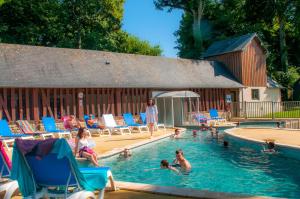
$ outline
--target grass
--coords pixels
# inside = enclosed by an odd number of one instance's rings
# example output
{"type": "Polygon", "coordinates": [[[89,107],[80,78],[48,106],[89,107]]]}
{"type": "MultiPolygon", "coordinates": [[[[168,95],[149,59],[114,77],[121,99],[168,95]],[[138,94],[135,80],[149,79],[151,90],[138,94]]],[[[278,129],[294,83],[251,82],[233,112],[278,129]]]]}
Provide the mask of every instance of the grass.
{"type": "MultiPolygon", "coordinates": [[[[275,118],[300,118],[300,110],[288,110],[290,111],[275,112],[274,115],[275,118]]],[[[272,114],[268,114],[264,117],[272,117],[272,114]]]]}

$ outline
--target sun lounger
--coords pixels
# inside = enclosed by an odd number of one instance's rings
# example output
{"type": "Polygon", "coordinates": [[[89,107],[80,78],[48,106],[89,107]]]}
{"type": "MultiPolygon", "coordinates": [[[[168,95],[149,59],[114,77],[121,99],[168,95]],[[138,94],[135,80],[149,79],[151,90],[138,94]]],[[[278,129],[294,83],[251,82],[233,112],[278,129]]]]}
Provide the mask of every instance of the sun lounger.
{"type": "Polygon", "coordinates": [[[42,132],[37,131],[27,120],[17,120],[16,123],[21,131],[23,133],[27,135],[37,135],[43,138],[44,139],[53,137],[52,138],[54,137],[52,133],[48,133],[42,132]]]}
{"type": "Polygon", "coordinates": [[[125,123],[130,127],[132,131],[135,129],[137,129],[139,133],[145,132],[149,132],[149,130],[148,126],[143,124],[139,124],[135,122],[132,114],[130,113],[124,113],[123,116],[125,123]]]}
{"type": "Polygon", "coordinates": [[[18,185],[17,181],[13,181],[9,179],[11,171],[11,162],[3,147],[3,144],[0,140],[0,170],[1,168],[0,177],[0,181],[1,179],[0,186],[0,193],[5,192],[3,199],[10,199],[15,191],[18,189],[18,185]]]}
{"type": "MultiPolygon", "coordinates": [[[[100,136],[101,135],[105,135],[110,136],[111,134],[110,129],[107,128],[101,129],[95,126],[92,126],[88,124],[89,117],[88,115],[84,115],[84,121],[85,119],[86,126],[90,131],[92,134],[96,134],[100,136]]],[[[93,118],[94,120],[94,115],[93,118]]]]}
{"type": "Polygon", "coordinates": [[[214,120],[223,121],[227,121],[223,118],[219,117],[218,112],[216,109],[210,109],[209,111],[211,119],[214,120]]]}
{"type": "Polygon", "coordinates": [[[208,118],[202,114],[198,113],[197,113],[193,115],[193,117],[197,122],[201,124],[206,123],[207,123],[208,118]]]}
{"type": "Polygon", "coordinates": [[[131,134],[131,131],[129,127],[127,126],[121,126],[117,125],[115,119],[114,119],[112,114],[103,114],[103,118],[105,123],[105,126],[110,129],[112,133],[116,132],[120,132],[118,133],[122,135],[125,134],[131,134]]]}
{"type": "Polygon", "coordinates": [[[50,117],[43,117],[42,120],[42,122],[44,126],[46,132],[50,133],[57,134],[59,138],[61,138],[65,136],[66,137],[71,139],[72,137],[70,131],[57,129],[56,124],[54,118],[50,117]]]}
{"type": "Polygon", "coordinates": [[[33,144],[27,141],[20,142],[16,140],[13,153],[13,166],[11,178],[17,180],[19,185],[19,189],[23,197],[28,198],[39,198],[43,197],[66,198],[73,199],[78,198],[95,198],[93,191],[99,190],[99,199],[104,199],[104,190],[108,181],[109,174],[111,176],[110,168],[106,167],[94,168],[79,168],[71,149],[65,139],[54,139],[49,142],[49,140],[42,140],[38,142],[34,150],[31,151],[26,148],[27,154],[22,147],[25,146],[29,146],[33,144]],[[49,151],[42,150],[49,147],[49,151]],[[43,152],[41,157],[41,151],[43,152]]]}
{"type": "MultiPolygon", "coordinates": [[[[140,116],[142,123],[146,125],[147,123],[146,117],[146,113],[141,112],[140,115],[140,116]]],[[[165,130],[166,130],[165,125],[163,124],[158,124],[160,123],[156,124],[156,128],[161,128],[165,130]]]]}
{"type": "Polygon", "coordinates": [[[3,143],[3,144],[8,151],[10,151],[9,144],[13,144],[15,138],[28,139],[34,139],[34,137],[30,135],[22,134],[23,133],[17,134],[12,132],[6,120],[0,120],[0,135],[2,139],[3,143]]]}

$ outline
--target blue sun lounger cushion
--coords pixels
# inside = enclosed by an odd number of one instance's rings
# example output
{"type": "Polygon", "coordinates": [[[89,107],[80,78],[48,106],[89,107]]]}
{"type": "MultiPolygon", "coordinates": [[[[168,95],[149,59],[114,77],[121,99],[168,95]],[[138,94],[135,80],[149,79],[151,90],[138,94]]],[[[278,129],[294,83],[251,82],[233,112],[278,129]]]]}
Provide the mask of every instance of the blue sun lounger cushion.
{"type": "MultiPolygon", "coordinates": [[[[90,115],[84,115],[84,119],[87,127],[91,129],[99,129],[98,125],[99,126],[100,125],[94,124],[92,126],[88,124],[89,116],[90,115]]],[[[92,118],[93,119],[96,117],[93,115],[92,118]]]]}
{"type": "Polygon", "coordinates": [[[147,124],[146,117],[146,113],[142,113],[141,111],[140,116],[141,120],[143,124],[147,124]]]}
{"type": "Polygon", "coordinates": [[[130,113],[124,113],[123,116],[125,123],[129,126],[140,126],[142,125],[135,122],[132,114],[130,113]]]}
{"type": "Polygon", "coordinates": [[[210,109],[209,111],[211,119],[217,119],[215,120],[222,119],[224,118],[220,118],[218,114],[218,111],[215,109],[210,109]]]}
{"type": "Polygon", "coordinates": [[[50,117],[43,117],[42,120],[42,122],[44,126],[46,132],[56,133],[65,132],[64,130],[57,129],[56,124],[54,118],[50,117]]]}
{"type": "MultiPolygon", "coordinates": [[[[15,141],[13,153],[13,165],[11,177],[13,179],[18,180],[19,189],[23,197],[28,197],[33,196],[43,188],[56,187],[62,189],[63,187],[66,192],[70,186],[82,190],[82,188],[87,191],[102,190],[105,188],[107,181],[107,175],[108,167],[102,168],[91,168],[79,169],[77,163],[70,147],[65,139],[57,139],[53,145],[50,152],[42,157],[37,158],[37,157],[34,153],[30,152],[24,155],[22,154],[15,141]]],[[[56,194],[55,192],[50,194],[56,194]]],[[[44,140],[39,141],[43,142],[44,140]]]]}
{"type": "Polygon", "coordinates": [[[3,137],[12,137],[10,138],[19,137],[25,137],[30,135],[20,134],[14,134],[9,127],[9,126],[6,120],[0,120],[0,136],[3,137]]]}

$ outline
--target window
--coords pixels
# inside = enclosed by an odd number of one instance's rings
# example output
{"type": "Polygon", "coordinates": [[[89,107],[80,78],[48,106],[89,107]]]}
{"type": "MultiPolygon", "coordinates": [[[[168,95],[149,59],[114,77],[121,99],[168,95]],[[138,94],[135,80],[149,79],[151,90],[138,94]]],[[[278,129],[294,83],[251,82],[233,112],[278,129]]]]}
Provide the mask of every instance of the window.
{"type": "Polygon", "coordinates": [[[252,89],[251,92],[252,100],[260,100],[259,93],[259,89],[252,89]]]}

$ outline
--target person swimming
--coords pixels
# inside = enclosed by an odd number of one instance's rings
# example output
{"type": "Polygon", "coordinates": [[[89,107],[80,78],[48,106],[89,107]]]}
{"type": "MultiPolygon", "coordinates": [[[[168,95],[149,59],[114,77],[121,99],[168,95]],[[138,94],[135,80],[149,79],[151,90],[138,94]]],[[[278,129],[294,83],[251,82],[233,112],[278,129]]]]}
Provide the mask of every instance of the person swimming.
{"type": "Polygon", "coordinates": [[[183,157],[183,152],[181,151],[182,152],[178,151],[180,152],[176,153],[176,158],[179,164],[182,171],[187,172],[191,171],[192,166],[191,165],[189,161],[185,159],[184,155],[183,157]]]}
{"type": "Polygon", "coordinates": [[[193,134],[193,137],[197,137],[197,130],[193,130],[192,132],[193,132],[192,136],[193,134]]]}
{"type": "Polygon", "coordinates": [[[266,153],[275,153],[276,152],[275,147],[275,142],[273,141],[266,141],[267,148],[264,147],[263,152],[266,153]]]}
{"type": "Polygon", "coordinates": [[[224,148],[228,148],[229,142],[224,140],[223,143],[224,148]]]}
{"type": "Polygon", "coordinates": [[[179,129],[175,129],[175,131],[173,135],[171,135],[171,138],[177,139],[181,138],[181,133],[179,129]]]}
{"type": "Polygon", "coordinates": [[[178,170],[172,166],[168,164],[170,163],[166,160],[162,160],[160,164],[160,168],[164,169],[168,169],[173,171],[178,172],[178,170]]]}
{"type": "Polygon", "coordinates": [[[203,124],[201,124],[200,129],[202,131],[207,131],[209,128],[207,125],[203,124]]]}
{"type": "Polygon", "coordinates": [[[120,157],[127,158],[131,157],[132,155],[131,151],[127,148],[126,147],[122,153],[120,153],[120,157]]]}

